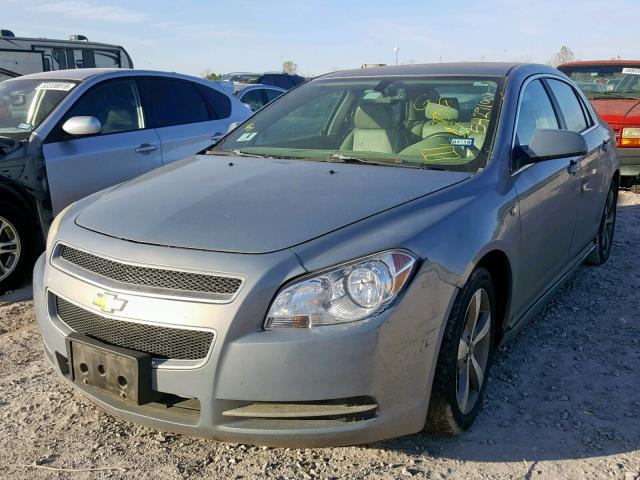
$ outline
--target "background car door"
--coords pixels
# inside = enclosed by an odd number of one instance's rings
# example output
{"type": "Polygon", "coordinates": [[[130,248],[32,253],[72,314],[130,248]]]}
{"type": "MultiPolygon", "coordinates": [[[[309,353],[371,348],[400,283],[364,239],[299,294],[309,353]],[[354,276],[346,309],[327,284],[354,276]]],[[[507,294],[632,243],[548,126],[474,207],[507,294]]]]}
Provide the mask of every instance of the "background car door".
{"type": "Polygon", "coordinates": [[[601,129],[593,127],[594,123],[586,107],[579,99],[573,87],[563,81],[554,79],[546,79],[561,114],[563,122],[563,128],[583,134],[588,146],[588,153],[580,159],[580,198],[574,236],[571,249],[571,255],[578,255],[587,245],[591,243],[598,230],[604,204],[605,192],[604,158],[605,151],[611,144],[611,138],[605,137],[601,129]]]}
{"type": "Polygon", "coordinates": [[[520,262],[516,267],[518,279],[514,284],[514,318],[519,318],[525,308],[548,288],[568,264],[570,257],[570,250],[578,211],[579,189],[579,164],[575,158],[556,159],[526,164],[528,146],[538,129],[559,128],[560,122],[545,88],[538,78],[528,84],[521,95],[520,105],[516,128],[513,157],[515,171],[512,176],[518,195],[521,227],[520,262]]]}
{"type": "Polygon", "coordinates": [[[225,94],[214,89],[184,80],[162,77],[144,77],[139,80],[144,107],[152,113],[153,121],[161,141],[163,162],[167,164],[198,153],[212,144],[227,132],[231,113],[231,102],[225,94]]]}
{"type": "Polygon", "coordinates": [[[54,215],[70,203],[89,194],[139,175],[162,165],[160,140],[155,130],[147,127],[147,119],[143,111],[135,81],[131,78],[105,81],[91,88],[74,104],[48,136],[43,148],[54,215]],[[102,125],[100,134],[83,137],[74,137],[63,131],[62,126],[67,119],[75,116],[95,116],[102,125]]]}

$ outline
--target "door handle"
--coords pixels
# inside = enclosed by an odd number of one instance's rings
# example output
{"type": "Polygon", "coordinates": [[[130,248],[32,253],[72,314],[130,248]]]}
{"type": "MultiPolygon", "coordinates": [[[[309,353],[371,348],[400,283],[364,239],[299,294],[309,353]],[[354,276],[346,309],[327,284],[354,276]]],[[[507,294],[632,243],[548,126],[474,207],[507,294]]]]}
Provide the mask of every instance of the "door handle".
{"type": "Polygon", "coordinates": [[[571,159],[568,168],[568,172],[573,175],[574,175],[578,172],[580,168],[580,164],[579,160],[577,160],[571,159]]]}
{"type": "Polygon", "coordinates": [[[135,148],[135,152],[139,153],[143,153],[143,154],[152,152],[158,149],[158,145],[148,144],[150,143],[145,143],[138,146],[140,147],[135,148]]]}

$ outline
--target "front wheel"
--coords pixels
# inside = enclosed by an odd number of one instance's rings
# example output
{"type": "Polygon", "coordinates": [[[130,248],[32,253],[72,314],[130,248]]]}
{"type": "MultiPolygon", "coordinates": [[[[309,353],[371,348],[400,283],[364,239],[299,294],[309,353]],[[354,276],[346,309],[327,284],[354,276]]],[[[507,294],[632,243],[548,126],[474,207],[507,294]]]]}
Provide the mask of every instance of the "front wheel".
{"type": "Polygon", "coordinates": [[[495,334],[495,297],[492,279],[488,271],[481,267],[474,270],[465,286],[458,294],[447,323],[436,367],[432,392],[425,428],[430,433],[446,435],[456,435],[470,427],[478,414],[493,357],[495,334]]]}
{"type": "Polygon", "coordinates": [[[19,285],[23,281],[31,266],[30,262],[32,250],[31,240],[32,234],[28,228],[23,211],[15,207],[11,204],[0,204],[0,294],[19,285]]]}
{"type": "Polygon", "coordinates": [[[604,264],[610,256],[615,228],[617,209],[617,200],[618,190],[616,184],[612,183],[608,192],[596,240],[596,244],[594,249],[586,259],[586,263],[596,266],[604,264]]]}

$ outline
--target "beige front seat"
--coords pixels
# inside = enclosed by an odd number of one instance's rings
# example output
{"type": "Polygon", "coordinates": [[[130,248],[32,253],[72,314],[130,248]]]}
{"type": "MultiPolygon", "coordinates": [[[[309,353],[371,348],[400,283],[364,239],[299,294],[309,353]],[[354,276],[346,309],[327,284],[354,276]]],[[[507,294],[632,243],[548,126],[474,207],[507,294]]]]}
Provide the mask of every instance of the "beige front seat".
{"type": "Polygon", "coordinates": [[[354,117],[354,123],[355,127],[345,139],[340,148],[342,150],[379,152],[382,153],[393,153],[398,151],[406,146],[406,137],[401,128],[394,124],[392,109],[389,105],[376,103],[362,103],[357,107],[354,117]]]}

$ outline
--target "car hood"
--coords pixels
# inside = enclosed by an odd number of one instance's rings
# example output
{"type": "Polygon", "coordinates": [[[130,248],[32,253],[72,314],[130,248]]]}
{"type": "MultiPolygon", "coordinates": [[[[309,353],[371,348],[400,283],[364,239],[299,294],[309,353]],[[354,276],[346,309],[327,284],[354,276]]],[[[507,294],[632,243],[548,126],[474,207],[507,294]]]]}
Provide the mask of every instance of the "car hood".
{"type": "Polygon", "coordinates": [[[76,224],[87,229],[114,237],[142,243],[206,250],[245,253],[267,253],[300,244],[370,216],[470,178],[471,173],[424,170],[406,168],[290,160],[197,156],[160,168],[116,188],[83,209],[76,218],[76,224]]]}
{"type": "Polygon", "coordinates": [[[603,120],[611,123],[640,122],[640,100],[636,99],[594,99],[592,102],[596,110],[603,120]]]}

